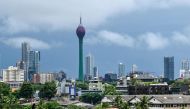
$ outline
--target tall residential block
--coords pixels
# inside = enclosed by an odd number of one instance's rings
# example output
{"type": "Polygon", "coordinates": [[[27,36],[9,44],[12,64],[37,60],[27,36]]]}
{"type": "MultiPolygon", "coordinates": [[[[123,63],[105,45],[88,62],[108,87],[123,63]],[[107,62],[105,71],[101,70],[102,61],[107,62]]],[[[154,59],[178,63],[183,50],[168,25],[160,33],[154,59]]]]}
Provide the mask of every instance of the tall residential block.
{"type": "Polygon", "coordinates": [[[85,78],[87,81],[93,78],[93,68],[94,66],[93,57],[90,53],[87,57],[86,55],[85,62],[86,66],[85,64],[86,71],[85,78]]]}
{"type": "Polygon", "coordinates": [[[173,56],[171,57],[164,57],[164,78],[168,79],[169,80],[174,80],[174,57],[173,56]]]}
{"type": "Polygon", "coordinates": [[[123,63],[119,63],[118,68],[118,77],[120,78],[125,76],[125,65],[123,63]]]}

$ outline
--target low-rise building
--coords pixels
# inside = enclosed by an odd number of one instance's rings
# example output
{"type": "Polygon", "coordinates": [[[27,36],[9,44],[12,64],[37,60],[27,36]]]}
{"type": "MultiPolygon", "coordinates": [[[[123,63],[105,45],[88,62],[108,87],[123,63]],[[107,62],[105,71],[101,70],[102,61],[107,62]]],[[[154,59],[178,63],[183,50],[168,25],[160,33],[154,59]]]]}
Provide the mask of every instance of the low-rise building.
{"type": "MultiPolygon", "coordinates": [[[[146,95],[145,94],[146,98],[147,96],[149,109],[179,109],[183,108],[186,109],[190,109],[190,96],[188,95],[146,95]]],[[[122,98],[124,102],[127,102],[131,108],[136,106],[134,105],[141,101],[144,96],[144,95],[126,95],[121,95],[122,98]]],[[[106,96],[102,99],[102,103],[107,103],[111,105],[114,103],[114,99],[117,97],[115,96],[108,95],[106,96]]]]}
{"type": "Polygon", "coordinates": [[[3,82],[23,82],[24,80],[24,70],[22,69],[16,68],[18,67],[9,66],[8,69],[4,69],[2,70],[2,74],[3,82]]]}
{"type": "Polygon", "coordinates": [[[116,90],[118,92],[121,94],[125,95],[128,94],[128,89],[130,78],[131,77],[123,77],[119,79],[117,83],[116,90]]]}
{"type": "Polygon", "coordinates": [[[15,91],[15,90],[19,89],[24,81],[24,71],[23,69],[19,69],[18,67],[9,66],[8,69],[3,69],[2,72],[1,76],[2,74],[2,79],[1,81],[6,83],[9,84],[9,85],[11,89],[11,91],[15,91]]]}
{"type": "Polygon", "coordinates": [[[107,82],[110,82],[117,81],[117,74],[113,73],[106,73],[105,76],[104,80],[107,82]]]}
{"type": "Polygon", "coordinates": [[[129,95],[137,95],[146,94],[144,95],[153,94],[169,94],[169,87],[167,83],[160,83],[158,84],[143,85],[132,85],[128,87],[128,89],[129,95]]]}
{"type": "Polygon", "coordinates": [[[103,90],[103,86],[102,81],[99,80],[99,79],[95,79],[93,80],[89,80],[89,90],[97,90],[102,91],[103,90]]]}

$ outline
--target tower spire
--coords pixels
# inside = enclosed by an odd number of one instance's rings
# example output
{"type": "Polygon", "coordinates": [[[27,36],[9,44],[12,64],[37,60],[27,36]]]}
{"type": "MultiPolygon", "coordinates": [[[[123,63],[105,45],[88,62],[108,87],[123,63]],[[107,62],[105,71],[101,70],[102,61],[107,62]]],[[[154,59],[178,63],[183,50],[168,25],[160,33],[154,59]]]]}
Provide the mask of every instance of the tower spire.
{"type": "Polygon", "coordinates": [[[82,24],[82,17],[80,15],[80,24],[82,24]]]}

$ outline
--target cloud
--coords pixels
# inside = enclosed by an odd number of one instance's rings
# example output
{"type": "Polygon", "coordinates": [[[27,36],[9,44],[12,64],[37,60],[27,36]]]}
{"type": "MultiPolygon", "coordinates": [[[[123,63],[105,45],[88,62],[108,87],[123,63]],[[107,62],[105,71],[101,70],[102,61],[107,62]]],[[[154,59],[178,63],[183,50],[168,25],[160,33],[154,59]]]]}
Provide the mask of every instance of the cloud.
{"type": "Polygon", "coordinates": [[[163,36],[162,34],[158,33],[149,32],[142,34],[141,34],[137,36],[131,36],[127,34],[122,34],[105,30],[101,30],[103,31],[100,31],[96,34],[95,35],[85,39],[85,43],[93,45],[94,44],[98,44],[111,45],[123,47],[134,48],[140,48],[145,47],[146,49],[153,50],[164,49],[169,46],[183,46],[185,45],[190,46],[190,31],[189,33],[177,32],[173,32],[171,36],[163,36]]]}
{"type": "Polygon", "coordinates": [[[86,39],[85,42],[88,44],[100,44],[113,45],[125,47],[134,48],[145,46],[149,49],[155,50],[156,49],[162,49],[169,45],[169,42],[167,38],[165,38],[159,34],[153,33],[147,33],[137,36],[136,37],[125,34],[121,34],[104,30],[99,32],[98,31],[97,35],[91,37],[86,39]]]}
{"type": "Polygon", "coordinates": [[[145,43],[149,49],[162,49],[168,46],[169,44],[169,42],[167,38],[165,38],[159,34],[153,33],[147,33],[141,36],[139,36],[139,38],[141,41],[141,43],[145,43]]]}
{"type": "Polygon", "coordinates": [[[100,31],[97,35],[96,37],[92,37],[92,39],[87,39],[86,42],[89,43],[93,44],[101,42],[101,43],[110,44],[121,46],[126,47],[130,47],[134,46],[134,39],[129,36],[125,35],[124,36],[120,34],[104,30],[105,31],[100,31]]]}
{"type": "Polygon", "coordinates": [[[26,42],[30,44],[32,48],[37,49],[50,49],[52,46],[49,44],[43,41],[36,39],[25,37],[17,37],[15,38],[1,38],[0,41],[2,43],[15,48],[20,48],[21,47],[21,43],[24,42],[26,42]]]}
{"type": "Polygon", "coordinates": [[[30,31],[35,31],[44,30],[48,31],[61,30],[66,30],[76,28],[79,22],[80,13],[82,14],[83,18],[84,25],[89,28],[93,28],[98,26],[104,23],[108,18],[112,16],[116,16],[121,13],[125,14],[139,10],[146,10],[159,9],[172,8],[178,6],[190,6],[190,1],[188,0],[131,0],[82,0],[84,1],[76,0],[57,0],[55,1],[49,0],[0,0],[0,14],[1,18],[0,22],[1,26],[0,28],[1,32],[13,33],[17,32],[30,31]]]}

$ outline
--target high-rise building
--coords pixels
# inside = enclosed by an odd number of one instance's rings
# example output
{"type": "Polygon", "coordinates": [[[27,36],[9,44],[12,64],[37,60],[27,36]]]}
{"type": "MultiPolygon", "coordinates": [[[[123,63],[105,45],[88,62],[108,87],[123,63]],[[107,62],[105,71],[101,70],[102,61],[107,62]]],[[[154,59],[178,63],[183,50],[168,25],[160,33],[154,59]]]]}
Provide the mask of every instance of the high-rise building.
{"type": "Polygon", "coordinates": [[[138,66],[135,64],[132,65],[131,73],[135,73],[138,69],[138,66]]]}
{"type": "Polygon", "coordinates": [[[38,51],[30,51],[29,54],[29,63],[28,67],[29,65],[28,69],[28,73],[29,77],[28,77],[31,82],[33,75],[33,74],[38,73],[39,73],[40,61],[40,52],[38,51]]]}
{"type": "Polygon", "coordinates": [[[164,57],[164,78],[168,79],[169,80],[174,80],[174,57],[164,57]]]}
{"type": "Polygon", "coordinates": [[[85,29],[83,25],[82,24],[82,20],[80,16],[80,23],[78,27],[77,28],[76,33],[78,37],[79,41],[79,75],[78,79],[81,81],[83,81],[84,77],[83,76],[83,39],[85,35],[85,29]]]}
{"type": "Polygon", "coordinates": [[[90,53],[87,57],[86,55],[86,61],[85,59],[86,64],[85,62],[86,66],[86,71],[85,78],[87,81],[93,78],[93,68],[94,66],[93,57],[90,53]]]}
{"type": "Polygon", "coordinates": [[[98,79],[99,78],[98,73],[99,75],[98,67],[96,66],[94,67],[93,68],[93,78],[97,78],[98,79]]]}
{"type": "Polygon", "coordinates": [[[119,63],[118,68],[118,75],[119,79],[120,77],[124,77],[125,75],[125,65],[123,63],[119,63]]]}
{"type": "Polygon", "coordinates": [[[23,70],[24,68],[25,76],[25,81],[28,81],[28,77],[29,77],[28,73],[29,61],[29,57],[30,47],[29,43],[25,42],[23,42],[22,45],[22,57],[21,61],[25,64],[23,70]]]}
{"type": "Polygon", "coordinates": [[[186,60],[182,60],[182,63],[180,71],[180,78],[186,79],[190,78],[190,75],[189,62],[190,64],[189,59],[184,59],[186,60]]]}

